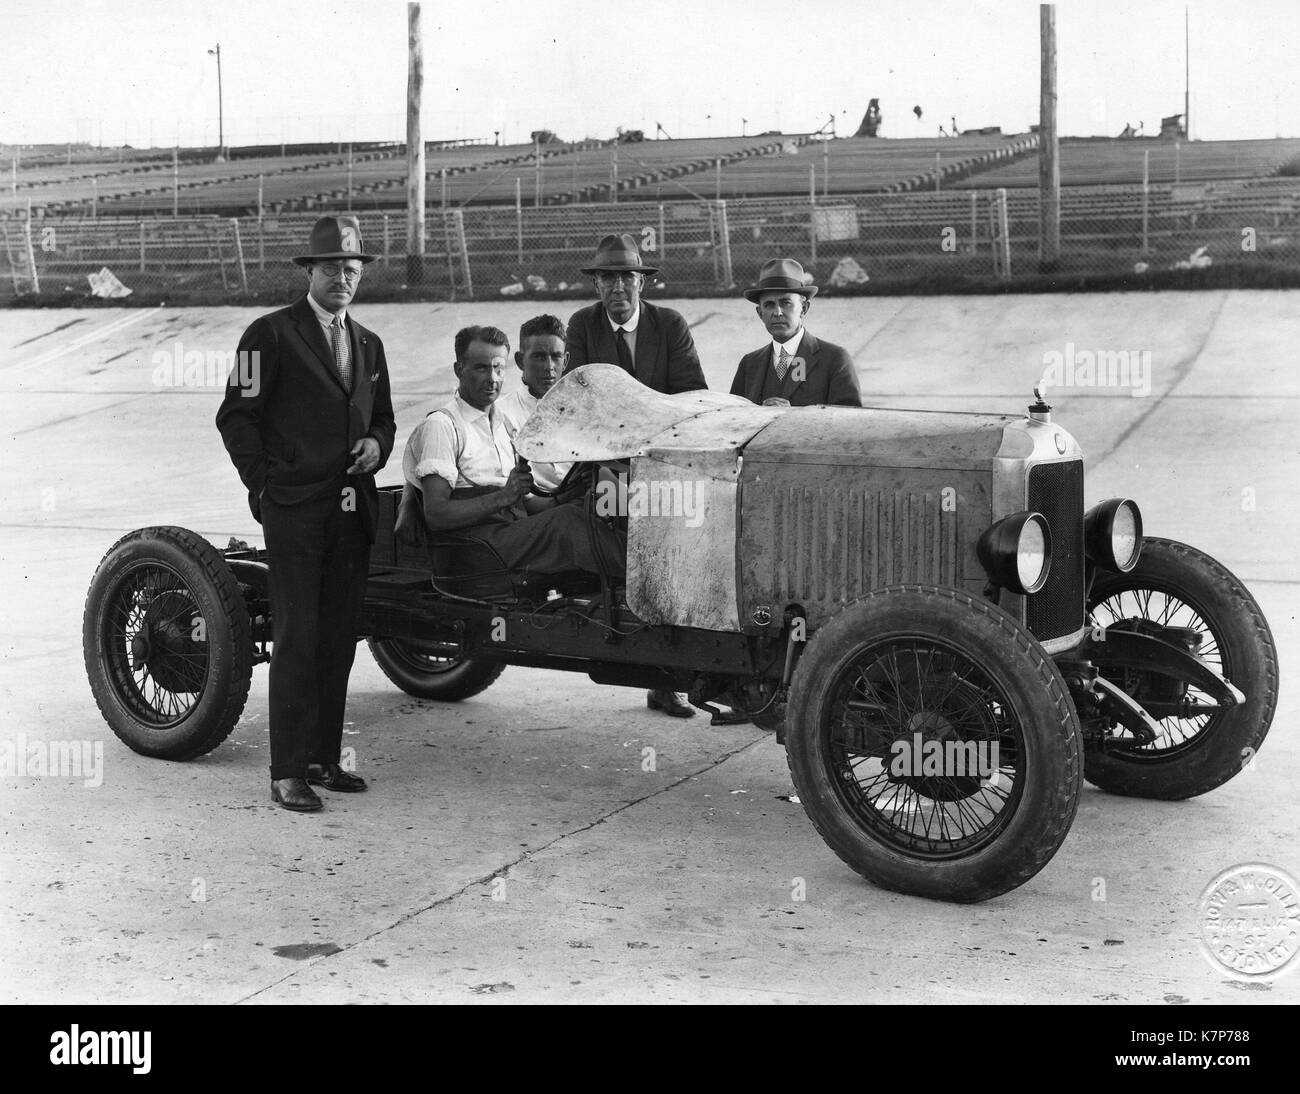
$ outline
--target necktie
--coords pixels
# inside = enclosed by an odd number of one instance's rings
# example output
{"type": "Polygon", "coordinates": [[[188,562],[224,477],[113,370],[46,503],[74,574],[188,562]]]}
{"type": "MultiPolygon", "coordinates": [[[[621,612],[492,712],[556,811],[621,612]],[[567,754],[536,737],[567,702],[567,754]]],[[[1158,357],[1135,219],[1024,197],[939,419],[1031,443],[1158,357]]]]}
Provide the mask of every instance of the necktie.
{"type": "Polygon", "coordinates": [[[352,386],[352,369],[347,345],[344,324],[341,316],[335,315],[331,324],[330,334],[331,338],[331,347],[336,368],[345,387],[351,392],[352,386]]]}
{"type": "Polygon", "coordinates": [[[782,346],[778,357],[776,361],[775,366],[779,380],[784,381],[792,359],[786,348],[782,346]]]}
{"type": "Polygon", "coordinates": [[[625,338],[626,332],[624,328],[618,327],[615,332],[615,342],[619,365],[630,374],[634,374],[634,366],[631,352],[625,338]]]}

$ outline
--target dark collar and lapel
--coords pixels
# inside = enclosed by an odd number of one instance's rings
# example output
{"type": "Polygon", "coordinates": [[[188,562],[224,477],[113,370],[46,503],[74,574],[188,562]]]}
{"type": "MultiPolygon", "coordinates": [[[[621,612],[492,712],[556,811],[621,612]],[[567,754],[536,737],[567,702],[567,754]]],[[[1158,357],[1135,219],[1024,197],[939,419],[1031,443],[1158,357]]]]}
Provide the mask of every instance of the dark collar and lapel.
{"type": "MultiPolygon", "coordinates": [[[[752,402],[760,402],[768,371],[774,369],[773,356],[773,343],[770,339],[765,346],[747,355],[747,365],[745,379],[745,397],[752,402]]],[[[794,357],[803,357],[805,382],[811,376],[820,346],[819,341],[805,326],[794,357]]]]}
{"type": "MultiPolygon", "coordinates": [[[[290,313],[304,342],[313,350],[316,357],[328,375],[341,389],[346,390],[334,364],[332,349],[327,341],[319,320],[305,295],[290,308],[290,313]]],[[[349,315],[344,322],[348,331],[353,367],[353,387],[355,392],[361,370],[369,371],[367,331],[349,315]]]]}
{"type": "Polygon", "coordinates": [[[636,349],[634,361],[636,379],[647,386],[654,387],[655,370],[659,360],[659,319],[653,306],[642,300],[640,304],[640,314],[636,335],[636,349]]]}

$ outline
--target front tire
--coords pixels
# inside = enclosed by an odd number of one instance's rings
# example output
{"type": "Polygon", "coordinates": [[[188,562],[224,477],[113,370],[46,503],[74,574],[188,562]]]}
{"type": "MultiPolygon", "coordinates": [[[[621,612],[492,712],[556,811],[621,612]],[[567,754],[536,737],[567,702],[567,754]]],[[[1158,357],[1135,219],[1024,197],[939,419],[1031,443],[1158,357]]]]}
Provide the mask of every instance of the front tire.
{"type": "Polygon", "coordinates": [[[1078,718],[1058,669],[1029,631],[996,606],[950,588],[899,586],[877,591],[851,604],[813,637],[800,660],[791,685],[786,746],[792,777],[809,817],[832,850],[865,878],[887,889],[954,902],[982,901],[1022,885],[1050,860],[1069,831],[1082,785],[1078,718]],[[902,771],[901,755],[919,743],[923,751],[953,749],[952,756],[985,756],[990,764],[978,770],[902,771]]]}
{"type": "Polygon", "coordinates": [[[374,659],[386,676],[404,692],[415,697],[452,702],[466,699],[483,691],[496,681],[506,667],[504,663],[458,658],[452,648],[433,643],[421,643],[390,638],[368,638],[368,645],[374,659]]]}
{"type": "Polygon", "coordinates": [[[110,548],[94,574],[88,593],[83,618],[83,653],[89,683],[97,705],[111,729],[129,747],[142,755],[173,760],[189,760],[215,749],[234,729],[246,701],[251,679],[252,643],[249,616],[237,582],[221,554],[200,535],[179,527],[151,527],[130,532],[110,548]]]}
{"type": "MultiPolygon", "coordinates": [[[[1253,759],[1268,732],[1276,705],[1279,675],[1276,647],[1261,609],[1239,580],[1216,560],[1191,546],[1164,539],[1146,538],[1138,563],[1130,573],[1099,573],[1087,600],[1095,623],[1104,627],[1147,625],[1193,628],[1206,634],[1198,654],[1246,695],[1246,703],[1229,709],[1188,718],[1169,716],[1160,720],[1162,733],[1145,747],[1124,740],[1085,755],[1085,778],[1110,793],[1161,800],[1179,800],[1202,794],[1229,780],[1253,759]]],[[[1150,674],[1117,670],[1105,674],[1140,701],[1152,688],[1168,687],[1168,678],[1157,679],[1150,674]]],[[[1205,703],[1214,702],[1194,687],[1187,688],[1187,698],[1205,703]]]]}

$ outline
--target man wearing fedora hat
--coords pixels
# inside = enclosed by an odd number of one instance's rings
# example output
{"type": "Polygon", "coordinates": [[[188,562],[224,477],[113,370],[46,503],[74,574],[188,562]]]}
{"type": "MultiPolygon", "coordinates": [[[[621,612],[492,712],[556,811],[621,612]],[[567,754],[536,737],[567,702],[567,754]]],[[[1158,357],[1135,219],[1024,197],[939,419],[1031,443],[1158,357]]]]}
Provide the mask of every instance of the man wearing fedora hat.
{"type": "Polygon", "coordinates": [[[707,387],[688,324],[679,312],[640,299],[646,277],[658,273],[658,268],[645,265],[632,235],[607,235],[599,242],[593,263],[581,271],[592,277],[600,302],[578,310],[568,321],[566,347],[570,360],[565,372],[592,362],[618,364],[647,386],[666,394],[702,389],[707,387]]]}
{"type": "Polygon", "coordinates": [[[851,357],[843,348],[816,338],[803,324],[818,289],[799,262],[789,259],[773,259],[763,265],[757,283],[743,295],[756,305],[756,311],[771,338],[769,344],[742,357],[730,391],[762,405],[791,406],[822,405],[862,406],[859,382],[851,357]]]}
{"type": "Polygon", "coordinates": [[[249,495],[250,509],[263,526],[268,556],[274,646],[269,679],[270,769],[273,801],[292,811],[315,811],[323,806],[311,784],[348,793],[366,789],[364,780],[341,767],[341,738],[345,701],[378,509],[374,473],[384,465],[393,447],[396,428],[382,340],[347,313],[365,265],[375,257],[363,252],[357,217],[324,216],[312,228],[309,253],[292,259],[306,270],[306,294],[291,306],[254,320],[239,341],[237,360],[250,362],[258,383],[243,387],[238,369],[232,375],[215,422],[249,495]]]}
{"type": "MultiPolygon", "coordinates": [[[[633,236],[609,234],[600,240],[592,264],[581,271],[592,277],[600,302],[577,311],[570,319],[567,330],[568,371],[594,361],[617,364],[652,389],[667,394],[703,389],[707,386],[687,321],[679,312],[640,299],[646,277],[658,273],[658,268],[645,265],[633,236]]],[[[646,697],[648,707],[674,717],[691,718],[695,712],[682,695],[668,690],[651,690],[646,697]]],[[[743,713],[727,712],[717,720],[731,724],[749,721],[743,713]]]]}

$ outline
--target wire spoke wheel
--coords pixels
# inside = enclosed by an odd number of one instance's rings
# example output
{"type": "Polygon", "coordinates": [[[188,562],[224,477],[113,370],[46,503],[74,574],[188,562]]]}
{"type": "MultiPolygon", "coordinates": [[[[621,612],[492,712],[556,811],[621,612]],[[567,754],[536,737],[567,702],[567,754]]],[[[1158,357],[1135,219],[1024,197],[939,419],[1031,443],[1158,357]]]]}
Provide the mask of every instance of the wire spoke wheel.
{"type": "Polygon", "coordinates": [[[828,753],[836,769],[836,784],[846,808],[883,841],[917,857],[941,858],[968,853],[992,840],[1012,814],[1020,796],[1019,758],[1023,753],[1024,728],[1004,691],[971,655],[941,642],[914,636],[890,639],[863,651],[839,675],[827,717],[828,753]]]}
{"type": "Polygon", "coordinates": [[[194,640],[206,630],[197,605],[178,572],[160,563],[140,562],[124,572],[110,593],[103,618],[100,655],[122,701],[140,722],[160,728],[173,727],[191,711],[207,681],[210,669],[207,642],[194,640]]]}
{"type": "MultiPolygon", "coordinates": [[[[1196,653],[1210,667],[1230,680],[1235,667],[1225,663],[1223,639],[1197,609],[1172,592],[1151,588],[1117,590],[1091,607],[1095,623],[1107,629],[1128,630],[1157,635],[1162,628],[1185,628],[1199,632],[1204,638],[1196,653]]],[[[1220,711],[1187,717],[1167,716],[1159,719],[1160,732],[1155,740],[1142,745],[1123,727],[1116,727],[1115,741],[1125,741],[1130,757],[1136,762],[1171,755],[1192,746],[1201,734],[1211,731],[1220,711]]],[[[1105,673],[1136,699],[1171,700],[1180,698],[1198,706],[1215,705],[1217,701],[1193,684],[1181,685],[1167,677],[1130,669],[1105,673]]]]}
{"type": "Polygon", "coordinates": [[[895,586],[857,600],[816,632],[800,659],[791,686],[786,744],[792,777],[810,819],[832,850],[863,876],[884,887],[931,898],[963,902],[987,899],[1024,883],[1048,862],[1066,836],[1075,812],[1081,781],[1078,719],[1058,669],[1027,629],[992,603],[943,587],[895,586]]]}
{"type": "Polygon", "coordinates": [[[90,584],[83,621],[83,652],[91,690],[108,724],[127,745],[142,754],[171,759],[189,759],[211,750],[228,736],[242,711],[251,678],[252,644],[248,614],[240,589],[223,557],[204,538],[179,527],[143,528],[124,537],[104,556],[90,584]]]}
{"type": "Polygon", "coordinates": [[[459,655],[457,645],[450,643],[425,642],[390,638],[370,638],[367,644],[376,662],[387,677],[403,691],[414,697],[446,701],[458,701],[480,693],[496,681],[506,667],[504,663],[467,659],[459,655]]]}
{"type": "Polygon", "coordinates": [[[1128,573],[1099,572],[1088,595],[1088,608],[1096,625],[1175,640],[1191,632],[1200,637],[1195,654],[1244,693],[1245,703],[1224,708],[1200,688],[1162,674],[1104,664],[1104,641],[1095,655],[1099,671],[1140,702],[1152,705],[1161,732],[1144,746],[1119,726],[1110,726],[1106,739],[1085,755],[1085,776],[1092,783],[1113,793],[1174,801],[1204,793],[1227,781],[1252,762],[1269,729],[1276,706],[1279,672],[1275,643],[1261,609],[1236,576],[1207,554],[1179,542],[1147,537],[1136,567],[1128,573]],[[1186,714],[1168,713],[1171,706],[1185,706],[1186,714]]]}

